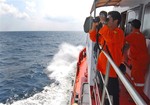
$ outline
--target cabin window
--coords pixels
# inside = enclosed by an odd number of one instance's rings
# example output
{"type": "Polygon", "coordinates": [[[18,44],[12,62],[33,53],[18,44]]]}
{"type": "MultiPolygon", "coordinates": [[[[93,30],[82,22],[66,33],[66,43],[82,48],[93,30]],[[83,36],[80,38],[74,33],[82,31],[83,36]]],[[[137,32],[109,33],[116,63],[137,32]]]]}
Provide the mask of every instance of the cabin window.
{"type": "Polygon", "coordinates": [[[144,15],[143,28],[143,34],[144,34],[146,38],[150,38],[150,24],[149,20],[150,16],[150,3],[148,4],[147,4],[145,8],[144,15]]]}
{"type": "Polygon", "coordinates": [[[127,12],[126,22],[125,35],[128,35],[131,31],[131,25],[127,23],[133,19],[140,19],[140,16],[141,6],[139,6],[137,7],[132,9],[127,12]]]}
{"type": "Polygon", "coordinates": [[[128,21],[132,19],[139,19],[140,15],[139,17],[140,11],[140,6],[137,7],[132,9],[128,11],[128,19],[127,17],[128,21]]]}

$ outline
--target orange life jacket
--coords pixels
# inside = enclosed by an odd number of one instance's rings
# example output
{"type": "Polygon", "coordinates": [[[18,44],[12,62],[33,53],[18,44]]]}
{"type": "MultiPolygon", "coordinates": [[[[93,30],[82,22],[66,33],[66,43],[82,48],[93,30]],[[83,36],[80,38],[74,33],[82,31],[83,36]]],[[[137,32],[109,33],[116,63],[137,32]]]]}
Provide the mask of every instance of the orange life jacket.
{"type": "MultiPolygon", "coordinates": [[[[99,32],[100,36],[98,40],[99,42],[99,44],[103,45],[104,43],[105,42],[112,57],[112,58],[117,66],[119,66],[121,64],[123,57],[122,53],[122,49],[124,44],[124,34],[123,30],[122,30],[119,28],[117,28],[113,30],[109,29],[110,28],[106,25],[105,25],[99,30],[98,34],[99,32]]],[[[107,59],[103,53],[100,53],[98,58],[97,69],[103,73],[101,74],[104,74],[105,76],[106,72],[106,69],[107,59]]],[[[95,42],[96,40],[96,31],[90,31],[90,39],[95,42]]],[[[110,67],[110,71],[109,76],[110,77],[116,78],[117,76],[117,75],[112,67],[110,67]]],[[[108,52],[106,46],[104,46],[104,51],[105,49],[107,53],[108,52]]]]}
{"type": "Polygon", "coordinates": [[[131,72],[131,76],[134,78],[134,82],[137,83],[144,83],[145,81],[145,75],[148,69],[149,60],[148,49],[146,46],[146,40],[144,36],[139,30],[136,30],[134,31],[130,34],[127,36],[126,35],[125,41],[127,41],[129,43],[130,47],[129,53],[129,57],[131,61],[132,68],[131,72]]]}

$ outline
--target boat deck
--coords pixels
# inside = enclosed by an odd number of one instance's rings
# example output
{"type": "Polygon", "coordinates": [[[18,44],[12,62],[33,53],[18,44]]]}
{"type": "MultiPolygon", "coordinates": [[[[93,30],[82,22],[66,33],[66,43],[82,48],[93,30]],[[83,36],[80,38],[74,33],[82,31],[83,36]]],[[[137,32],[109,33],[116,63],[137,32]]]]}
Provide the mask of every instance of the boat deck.
{"type": "Polygon", "coordinates": [[[120,81],[120,105],[136,105],[132,99],[128,92],[122,83],[120,81]]]}
{"type": "MultiPolygon", "coordinates": [[[[102,92],[99,91],[99,86],[96,81],[96,83],[95,86],[89,86],[88,81],[88,75],[87,60],[86,56],[81,57],[83,56],[81,56],[79,60],[77,65],[78,65],[77,67],[76,78],[74,82],[74,87],[73,94],[71,99],[71,103],[73,104],[70,105],[74,104],[73,103],[78,103],[80,105],[100,105],[101,97],[102,92]]],[[[120,89],[120,105],[136,105],[136,104],[133,100],[128,92],[121,81],[119,79],[120,89]]],[[[132,81],[130,81],[130,70],[127,69],[125,76],[128,78],[129,82],[131,82],[132,85],[132,81]]],[[[150,105],[149,103],[149,99],[145,99],[146,103],[148,103],[148,105],[150,105]]],[[[83,54],[83,50],[81,53],[81,55],[83,54]]]]}

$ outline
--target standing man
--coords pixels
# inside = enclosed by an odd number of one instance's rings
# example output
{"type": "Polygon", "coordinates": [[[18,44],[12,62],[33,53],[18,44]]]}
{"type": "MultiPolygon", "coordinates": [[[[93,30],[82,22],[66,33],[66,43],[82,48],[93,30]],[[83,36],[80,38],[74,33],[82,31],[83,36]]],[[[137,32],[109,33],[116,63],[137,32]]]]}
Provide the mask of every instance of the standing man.
{"type": "MultiPolygon", "coordinates": [[[[98,41],[100,45],[104,46],[104,50],[109,54],[117,66],[119,66],[121,64],[122,60],[122,50],[124,42],[124,34],[123,30],[118,27],[121,21],[121,16],[119,12],[115,11],[112,11],[108,13],[108,23],[101,28],[98,33],[100,34],[98,41]]],[[[118,78],[116,73],[112,67],[110,67],[109,79],[107,87],[109,94],[112,96],[113,100],[113,105],[119,105],[119,83],[118,78]]],[[[99,55],[97,64],[97,68],[103,75],[104,77],[106,74],[106,69],[107,59],[103,53],[100,53],[99,55]]],[[[90,39],[95,42],[96,40],[96,25],[97,24],[93,23],[93,26],[89,33],[90,35],[90,39]]]]}
{"type": "Polygon", "coordinates": [[[137,90],[139,91],[143,91],[143,89],[145,81],[145,76],[147,72],[149,63],[149,60],[148,49],[146,45],[146,40],[144,36],[140,31],[141,22],[139,20],[135,19],[128,23],[132,24],[131,25],[132,32],[128,35],[127,35],[125,39],[126,43],[127,44],[128,44],[130,48],[129,51],[129,58],[131,62],[132,67],[131,70],[131,76],[134,82],[134,84],[137,90]]]}
{"type": "MultiPolygon", "coordinates": [[[[102,11],[98,14],[100,15],[94,19],[96,20],[92,21],[95,23],[96,27],[96,36],[97,38],[96,39],[98,39],[99,35],[100,36],[98,32],[99,32],[99,31],[103,26],[107,24],[106,20],[107,18],[107,12],[106,11],[102,11]]],[[[94,45],[95,56],[97,56],[97,53],[99,46],[97,42],[99,41],[97,40],[96,40],[95,47],[94,45]]]]}

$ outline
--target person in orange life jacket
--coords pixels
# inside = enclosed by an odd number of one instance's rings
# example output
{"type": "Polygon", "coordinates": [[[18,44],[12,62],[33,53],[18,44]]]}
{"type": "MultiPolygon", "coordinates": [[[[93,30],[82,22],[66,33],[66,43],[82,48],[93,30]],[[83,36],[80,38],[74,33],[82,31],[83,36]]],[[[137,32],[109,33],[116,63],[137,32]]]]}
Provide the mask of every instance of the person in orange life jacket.
{"type": "MultiPolygon", "coordinates": [[[[99,35],[98,31],[106,24],[107,24],[107,12],[105,11],[101,11],[99,14],[99,16],[95,18],[99,18],[99,22],[95,22],[96,26],[96,36],[97,38],[95,39],[98,39],[99,35]]],[[[96,40],[96,42],[94,46],[94,50],[93,48],[94,52],[94,56],[96,57],[96,60],[98,58],[98,54],[99,54],[101,50],[100,51],[98,40],[96,40]]],[[[98,85],[99,87],[101,92],[102,92],[103,84],[103,82],[99,71],[96,72],[96,73],[99,79],[98,82],[99,80],[98,85]]]]}
{"type": "MultiPolygon", "coordinates": [[[[96,24],[96,30],[97,32],[96,37],[99,37],[98,31],[104,26],[105,23],[106,25],[107,13],[106,11],[102,11],[98,14],[100,15],[96,17],[95,20],[96,21],[92,21],[96,24]]],[[[99,44],[98,46],[97,40],[94,46],[94,54],[96,58],[97,56],[98,51],[101,51],[97,49],[99,49],[99,44]]]]}
{"type": "MultiPolygon", "coordinates": [[[[116,65],[119,66],[121,64],[123,56],[122,55],[122,50],[124,43],[124,34],[123,30],[118,27],[121,21],[121,16],[119,12],[115,11],[112,11],[108,13],[108,23],[101,28],[98,33],[100,34],[99,38],[98,39],[99,44],[103,46],[104,44],[104,50],[109,53],[116,65]]],[[[119,105],[119,85],[118,78],[116,73],[112,67],[112,65],[110,68],[109,79],[107,87],[109,93],[113,98],[113,105],[119,105]]],[[[105,76],[106,72],[106,69],[107,59],[103,53],[100,53],[98,59],[97,65],[97,69],[105,76]]],[[[92,28],[89,33],[90,35],[90,39],[95,42],[96,40],[96,25],[94,22],[92,28]]],[[[106,103],[107,105],[107,100],[106,103]]]]}
{"type": "Polygon", "coordinates": [[[139,89],[143,89],[145,81],[145,76],[147,72],[149,63],[149,60],[148,49],[146,45],[146,40],[144,36],[140,31],[141,22],[139,20],[135,19],[128,23],[132,24],[131,25],[132,32],[128,35],[125,37],[125,41],[128,46],[129,44],[129,53],[128,57],[131,61],[132,68],[131,69],[131,76],[134,82],[135,87],[139,90],[139,89]]]}

